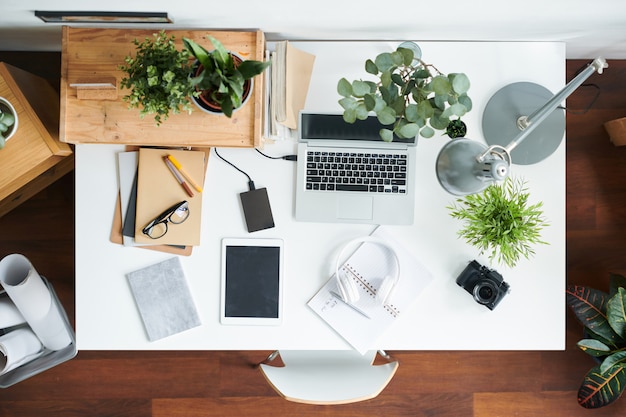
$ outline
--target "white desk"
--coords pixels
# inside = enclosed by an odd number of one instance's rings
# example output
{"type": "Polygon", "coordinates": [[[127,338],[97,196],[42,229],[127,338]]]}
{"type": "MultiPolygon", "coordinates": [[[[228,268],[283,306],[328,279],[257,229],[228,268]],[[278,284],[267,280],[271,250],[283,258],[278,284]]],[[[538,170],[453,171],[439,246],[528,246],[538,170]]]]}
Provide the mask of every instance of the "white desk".
{"type": "MultiPolygon", "coordinates": [[[[276,327],[243,327],[219,325],[220,239],[247,235],[237,195],[248,187],[246,178],[212,155],[210,160],[203,199],[202,241],[190,257],[180,257],[202,321],[202,326],[156,342],[149,343],[124,274],[172,256],[161,252],[119,246],[108,242],[117,190],[115,153],[124,149],[114,145],[76,145],[76,320],[78,349],[92,350],[153,350],[346,349],[350,346],[305,305],[332,273],[337,250],[350,239],[371,233],[375,226],[299,223],[294,220],[295,163],[265,159],[251,149],[221,149],[221,154],[249,173],[258,187],[267,187],[277,227],[249,235],[253,237],[281,237],[286,244],[284,323],[276,327]]],[[[440,187],[435,176],[435,158],[448,137],[420,139],[415,225],[392,228],[398,239],[406,245],[434,275],[433,283],[422,293],[413,308],[405,312],[374,348],[399,350],[557,350],[565,348],[565,143],[545,161],[531,166],[512,166],[513,175],[524,177],[529,183],[532,201],[544,201],[544,214],[551,223],[542,236],[550,244],[539,246],[535,258],[521,261],[515,269],[496,267],[513,289],[493,312],[478,304],[454,282],[457,275],[472,258],[488,265],[487,257],[479,257],[475,249],[456,238],[460,223],[450,217],[445,207],[455,200],[440,187]]],[[[421,42],[424,59],[445,72],[465,72],[473,83],[469,92],[475,107],[464,119],[468,126],[468,137],[482,140],[481,117],[488,98],[502,86],[517,81],[534,81],[555,92],[565,85],[565,47],[563,43],[421,42]]],[[[311,110],[338,110],[336,84],[341,77],[366,78],[362,63],[382,51],[394,49],[398,42],[293,42],[298,47],[317,55],[306,107],[311,110]]],[[[281,155],[295,151],[295,142],[290,140],[265,147],[268,154],[281,155]]]]}

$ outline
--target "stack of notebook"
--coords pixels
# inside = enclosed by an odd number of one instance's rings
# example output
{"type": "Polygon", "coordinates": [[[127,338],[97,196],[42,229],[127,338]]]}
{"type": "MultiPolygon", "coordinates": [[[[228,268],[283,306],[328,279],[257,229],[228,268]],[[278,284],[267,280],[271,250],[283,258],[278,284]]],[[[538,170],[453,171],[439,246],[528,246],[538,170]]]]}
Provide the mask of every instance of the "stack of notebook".
{"type": "Polygon", "coordinates": [[[119,202],[111,237],[111,241],[128,246],[135,246],[184,255],[190,255],[192,247],[200,244],[200,233],[202,206],[202,189],[208,152],[171,149],[140,148],[136,150],[118,153],[118,158],[120,193],[119,202]],[[168,208],[182,201],[188,201],[189,216],[183,223],[177,224],[168,223],[167,233],[161,237],[154,239],[143,233],[143,228],[168,208]],[[164,160],[169,155],[173,157],[180,169],[174,168],[164,160]]]}

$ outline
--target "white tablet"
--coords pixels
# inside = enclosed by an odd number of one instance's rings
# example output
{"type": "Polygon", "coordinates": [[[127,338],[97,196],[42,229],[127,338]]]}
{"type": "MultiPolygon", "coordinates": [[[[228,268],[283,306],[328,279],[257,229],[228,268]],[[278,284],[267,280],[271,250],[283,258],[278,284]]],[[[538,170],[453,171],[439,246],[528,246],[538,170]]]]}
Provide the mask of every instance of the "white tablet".
{"type": "Polygon", "coordinates": [[[279,325],[282,320],[283,258],[283,243],[282,239],[264,238],[223,238],[222,242],[221,261],[221,297],[220,318],[221,324],[262,325],[279,325]]]}

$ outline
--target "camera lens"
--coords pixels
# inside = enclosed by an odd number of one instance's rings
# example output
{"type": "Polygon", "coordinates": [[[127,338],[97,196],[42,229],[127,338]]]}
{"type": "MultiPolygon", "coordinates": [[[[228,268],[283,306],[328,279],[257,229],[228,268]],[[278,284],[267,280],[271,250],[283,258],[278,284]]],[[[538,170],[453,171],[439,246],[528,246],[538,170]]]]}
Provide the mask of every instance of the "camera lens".
{"type": "Polygon", "coordinates": [[[473,296],[476,301],[481,304],[487,304],[492,303],[495,299],[498,293],[497,288],[493,282],[489,281],[479,281],[475,286],[473,290],[473,296]]]}

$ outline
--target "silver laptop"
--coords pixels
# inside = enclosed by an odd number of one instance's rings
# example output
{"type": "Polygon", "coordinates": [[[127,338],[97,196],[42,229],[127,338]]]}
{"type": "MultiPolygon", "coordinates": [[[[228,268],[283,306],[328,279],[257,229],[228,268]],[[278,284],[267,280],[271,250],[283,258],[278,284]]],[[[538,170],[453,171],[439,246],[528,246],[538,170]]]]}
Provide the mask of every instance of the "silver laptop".
{"type": "Polygon", "coordinates": [[[409,140],[394,138],[394,142],[383,142],[379,135],[380,125],[375,116],[350,124],[346,123],[340,113],[316,113],[300,112],[298,133],[299,137],[297,171],[295,215],[297,221],[385,224],[412,224],[414,220],[415,192],[415,158],[416,138],[409,140]]]}

